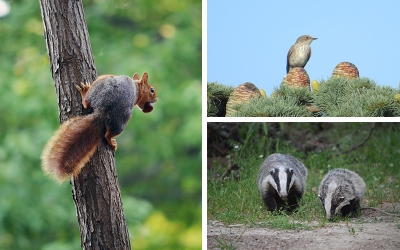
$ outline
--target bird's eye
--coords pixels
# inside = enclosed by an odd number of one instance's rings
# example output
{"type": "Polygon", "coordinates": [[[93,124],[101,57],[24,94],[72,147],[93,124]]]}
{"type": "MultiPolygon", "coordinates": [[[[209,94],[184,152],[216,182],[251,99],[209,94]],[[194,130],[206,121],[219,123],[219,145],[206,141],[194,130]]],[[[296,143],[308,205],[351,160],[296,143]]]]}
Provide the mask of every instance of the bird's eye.
{"type": "Polygon", "coordinates": [[[152,88],[150,89],[151,93],[154,93],[155,92],[154,88],[152,88]]]}

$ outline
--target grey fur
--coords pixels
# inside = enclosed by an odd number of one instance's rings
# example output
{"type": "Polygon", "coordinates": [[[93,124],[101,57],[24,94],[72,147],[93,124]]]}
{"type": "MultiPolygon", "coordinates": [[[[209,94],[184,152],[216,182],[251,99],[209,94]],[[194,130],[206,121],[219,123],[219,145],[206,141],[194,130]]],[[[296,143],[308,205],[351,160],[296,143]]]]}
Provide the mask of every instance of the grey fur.
{"type": "Polygon", "coordinates": [[[330,171],[325,175],[319,187],[319,197],[326,214],[326,219],[331,219],[333,215],[339,214],[339,212],[344,216],[351,214],[354,218],[357,214],[357,210],[361,209],[360,201],[365,191],[366,184],[359,175],[352,171],[345,169],[338,168],[330,171]]]}
{"type": "Polygon", "coordinates": [[[258,188],[262,199],[268,210],[273,211],[281,208],[286,207],[286,200],[290,210],[294,209],[298,207],[298,202],[304,193],[308,171],[302,163],[292,156],[276,153],[266,158],[260,167],[259,174],[257,181],[258,188]],[[281,189],[277,182],[287,184],[281,189]],[[291,183],[286,183],[288,179],[291,183]]]}

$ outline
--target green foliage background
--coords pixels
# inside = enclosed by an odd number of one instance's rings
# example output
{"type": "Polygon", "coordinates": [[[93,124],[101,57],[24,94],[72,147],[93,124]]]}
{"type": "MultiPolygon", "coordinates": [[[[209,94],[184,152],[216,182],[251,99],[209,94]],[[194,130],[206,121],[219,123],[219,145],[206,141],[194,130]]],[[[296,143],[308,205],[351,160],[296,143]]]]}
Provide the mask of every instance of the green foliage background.
{"type": "MultiPolygon", "coordinates": [[[[119,145],[116,155],[118,176],[133,249],[201,249],[201,0],[126,1],[84,0],[85,13],[98,74],[120,74],[131,75],[147,71],[152,85],[156,88],[159,99],[152,114],[144,114],[135,108],[133,116],[127,128],[117,140],[119,145]]],[[[0,51],[2,59],[0,63],[0,210],[0,249],[80,249],[80,237],[70,186],[67,182],[60,185],[43,174],[40,165],[40,156],[43,146],[59,126],[57,103],[43,32],[39,1],[16,1],[11,2],[11,14],[0,19],[0,51]]]]}

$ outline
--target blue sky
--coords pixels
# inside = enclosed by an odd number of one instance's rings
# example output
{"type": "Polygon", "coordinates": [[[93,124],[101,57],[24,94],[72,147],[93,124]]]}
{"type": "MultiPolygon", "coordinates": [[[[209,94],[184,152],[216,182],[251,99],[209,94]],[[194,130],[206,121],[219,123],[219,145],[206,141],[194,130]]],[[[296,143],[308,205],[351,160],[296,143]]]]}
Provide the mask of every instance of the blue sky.
{"type": "Polygon", "coordinates": [[[305,68],[311,79],[321,80],[329,78],[333,70],[338,63],[345,61],[355,64],[360,72],[360,77],[367,77],[373,79],[377,84],[399,88],[400,74],[400,1],[345,1],[341,0],[333,1],[271,1],[253,0],[245,1],[233,0],[229,1],[217,0],[209,0],[207,4],[207,82],[216,82],[235,87],[244,82],[252,82],[259,88],[265,90],[269,97],[275,87],[279,86],[286,72],[286,57],[289,49],[300,35],[310,35],[317,38],[311,45],[312,56],[305,68]]]}

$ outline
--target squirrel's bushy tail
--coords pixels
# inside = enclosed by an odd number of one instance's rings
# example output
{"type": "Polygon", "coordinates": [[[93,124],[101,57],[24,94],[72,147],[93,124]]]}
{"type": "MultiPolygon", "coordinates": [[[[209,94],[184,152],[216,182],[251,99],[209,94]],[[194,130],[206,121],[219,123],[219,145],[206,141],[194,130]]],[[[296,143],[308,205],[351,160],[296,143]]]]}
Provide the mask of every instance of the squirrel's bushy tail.
{"type": "Polygon", "coordinates": [[[73,118],[63,123],[46,145],[41,155],[42,163],[42,167],[45,173],[51,175],[60,182],[65,181],[68,177],[77,175],[83,167],[85,163],[89,161],[103,137],[101,134],[103,129],[99,122],[96,121],[96,113],[73,118]]]}

